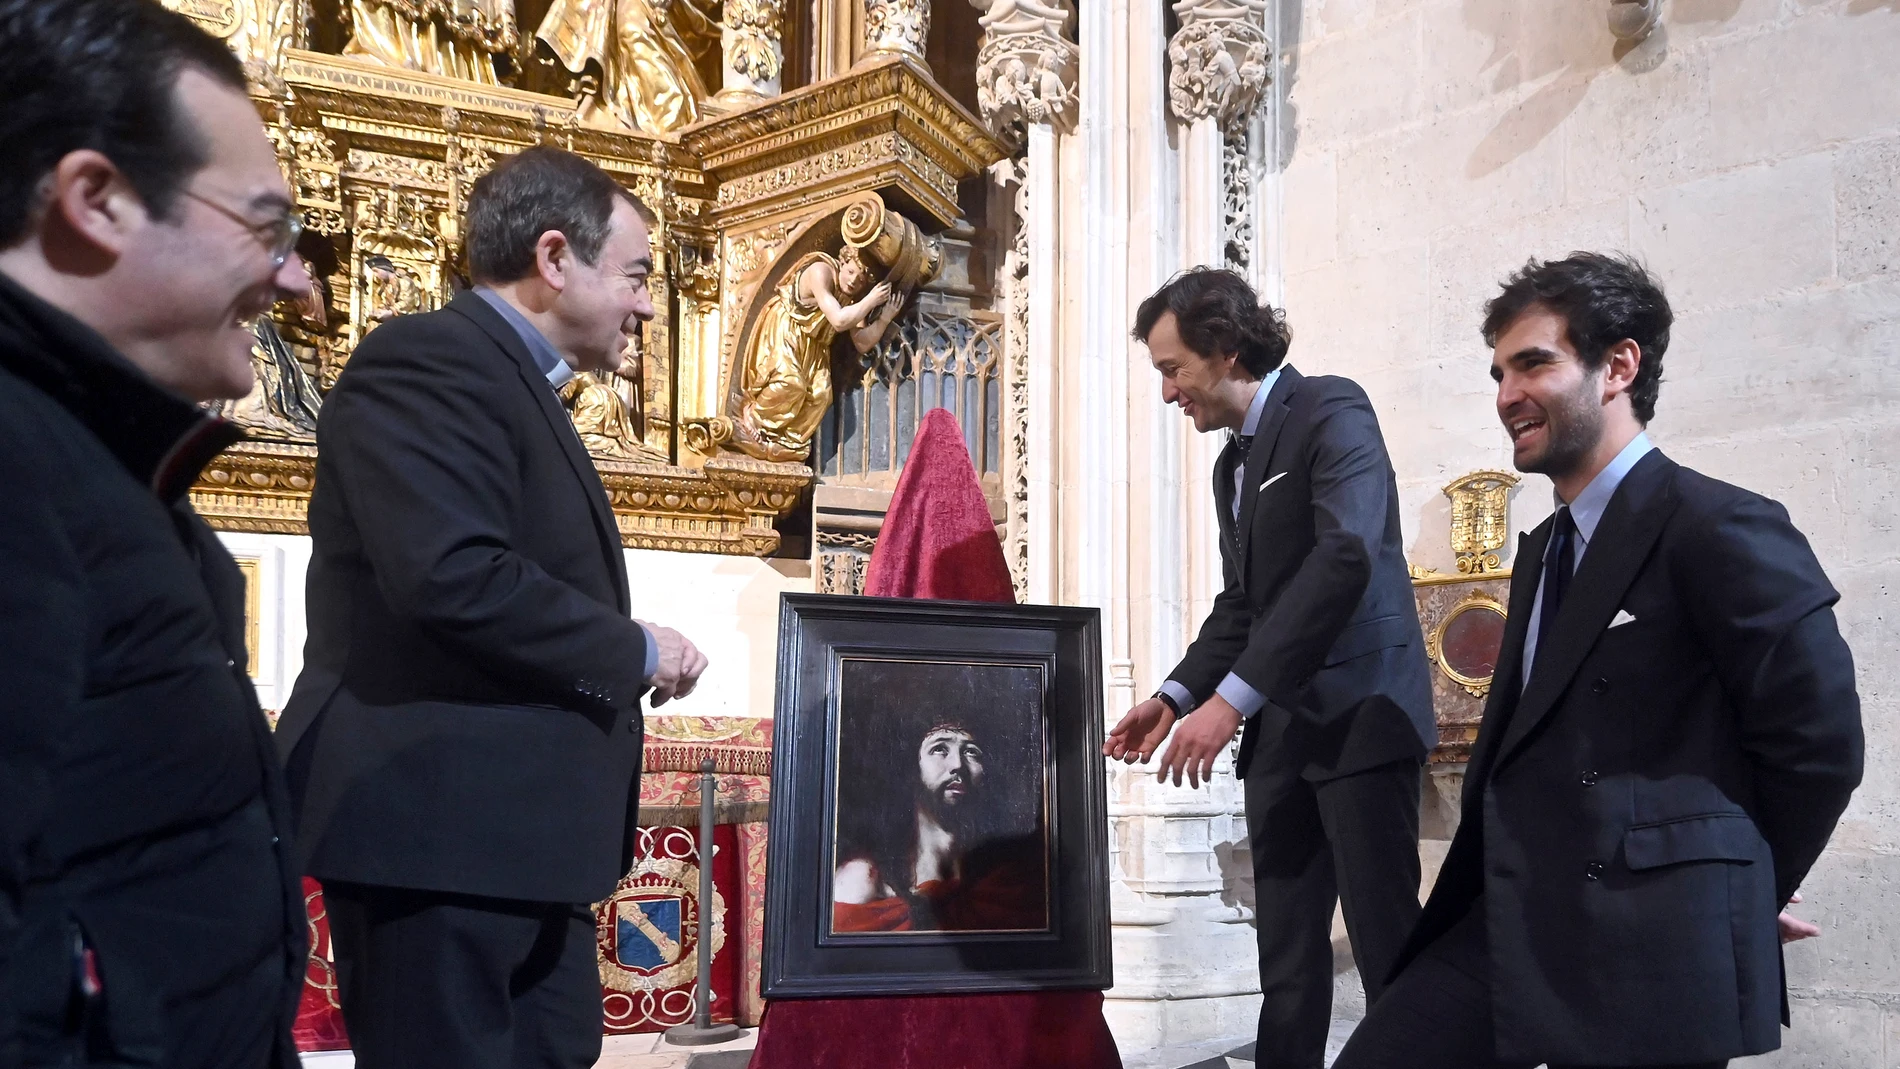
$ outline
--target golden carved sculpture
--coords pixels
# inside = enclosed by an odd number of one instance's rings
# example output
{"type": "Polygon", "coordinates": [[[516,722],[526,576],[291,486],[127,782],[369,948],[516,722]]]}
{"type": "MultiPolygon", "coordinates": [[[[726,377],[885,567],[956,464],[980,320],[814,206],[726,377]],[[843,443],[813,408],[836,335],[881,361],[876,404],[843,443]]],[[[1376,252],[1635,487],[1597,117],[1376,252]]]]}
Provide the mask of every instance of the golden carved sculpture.
{"type": "Polygon", "coordinates": [[[837,259],[820,252],[809,253],[795,265],[764,310],[738,385],[738,405],[733,417],[731,445],[752,456],[771,461],[801,461],[809,454],[812,440],[832,400],[831,347],[837,334],[848,333],[859,352],[873,348],[903,304],[886,281],[870,286],[868,273],[856,249],[847,247],[837,259]]]}
{"type": "MultiPolygon", "coordinates": [[[[793,258],[819,249],[840,260],[836,207],[887,190],[924,226],[950,226],[958,217],[957,184],[1000,158],[1003,147],[916,64],[887,57],[793,92],[702,109],[693,56],[712,28],[686,0],[554,0],[548,33],[581,59],[583,100],[538,91],[514,70],[540,42],[516,32],[513,0],[162,0],[225,41],[247,61],[255,103],[275,146],[312,247],[300,250],[321,277],[327,315],[282,304],[256,332],[257,389],[222,410],[254,432],[208,465],[191,492],[200,512],[219,530],[303,534],[315,475],[314,415],[362,336],[389,319],[441,306],[462,284],[464,213],[470,184],[495,161],[535,144],[559,145],[598,163],[653,210],[655,318],[641,371],[572,383],[565,398],[570,419],[597,463],[624,545],[684,552],[767,555],[779,547],[778,521],[809,495],[815,474],[806,466],[691,445],[693,428],[730,422],[729,392],[741,361],[739,323],[755,326],[793,258]],[[733,275],[725,251],[754,240],[758,270],[733,275]],[[633,83],[622,79],[621,50],[656,60],[633,83]],[[821,221],[831,230],[789,253],[787,243],[821,221]],[[582,122],[587,106],[613,121],[582,122]],[[675,135],[656,136],[657,128],[688,124],[675,135]],[[628,120],[607,115],[618,98],[628,120]]],[[[921,278],[926,242],[915,237],[853,247],[870,274],[904,293],[902,260],[921,278]]],[[[893,214],[890,233],[917,228],[893,214]]],[[[524,6],[538,23],[548,3],[524,6]]],[[[837,262],[819,274],[838,285],[837,262]]]]}
{"type": "Polygon", "coordinates": [[[634,413],[638,404],[630,404],[619,383],[623,381],[637,385],[641,367],[637,361],[629,361],[613,374],[611,381],[589,372],[578,373],[559,392],[582,442],[591,454],[611,459],[659,464],[667,463],[667,457],[647,447],[638,432],[634,413]]]}
{"type": "Polygon", "coordinates": [[[165,6],[191,17],[212,34],[223,39],[252,72],[254,77],[275,69],[282,61],[285,50],[295,40],[301,0],[164,0],[165,6]]]}
{"type": "MultiPolygon", "coordinates": [[[[292,441],[313,441],[321,402],[320,393],[271,318],[265,316],[254,325],[255,340],[252,348],[253,388],[243,399],[210,404],[210,409],[242,426],[254,436],[292,441]]],[[[306,323],[320,330],[328,317],[321,282],[313,278],[310,292],[293,302],[298,316],[306,323]]]]}
{"type": "Polygon", "coordinates": [[[841,226],[846,246],[836,258],[822,252],[810,252],[793,263],[760,315],[733,391],[729,445],[751,456],[772,461],[804,460],[832,399],[831,350],[836,336],[846,334],[857,353],[869,352],[881,340],[915,286],[936,274],[938,251],[913,224],[887,209],[875,194],[849,205],[841,226]],[[873,284],[873,265],[884,270],[882,279],[873,284]]]}
{"type": "Polygon", "coordinates": [[[581,118],[595,118],[602,112],[623,127],[654,133],[669,132],[698,121],[708,91],[676,21],[686,22],[696,34],[717,33],[715,25],[688,0],[554,0],[536,33],[568,71],[580,76],[594,63],[601,69],[597,85],[583,96],[581,118]]]}
{"type": "Polygon", "coordinates": [[[348,0],[347,10],[352,32],[343,54],[372,60],[392,67],[458,78],[489,85],[502,84],[496,57],[507,57],[519,41],[513,0],[348,0]]]}
{"type": "Polygon", "coordinates": [[[1499,471],[1478,471],[1447,484],[1443,491],[1451,500],[1451,540],[1460,574],[1479,575],[1499,571],[1502,566],[1497,553],[1509,539],[1509,492],[1520,481],[1516,475],[1499,471]]]}

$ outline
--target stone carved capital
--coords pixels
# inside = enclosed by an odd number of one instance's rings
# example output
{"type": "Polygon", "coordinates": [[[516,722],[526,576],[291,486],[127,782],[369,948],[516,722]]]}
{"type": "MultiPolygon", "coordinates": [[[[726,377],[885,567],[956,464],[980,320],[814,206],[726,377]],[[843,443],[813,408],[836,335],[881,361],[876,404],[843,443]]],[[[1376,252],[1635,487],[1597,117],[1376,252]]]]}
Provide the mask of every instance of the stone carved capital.
{"type": "Polygon", "coordinates": [[[1001,133],[1019,124],[1046,123],[1065,132],[1072,127],[1076,108],[1076,79],[1079,51],[1064,35],[1073,12],[1071,0],[971,0],[973,5],[986,12],[979,20],[986,33],[978,56],[977,80],[979,103],[983,119],[993,132],[1001,133]]]}
{"type": "Polygon", "coordinates": [[[1223,126],[1246,124],[1258,108],[1271,81],[1271,47],[1264,22],[1269,0],[1178,0],[1172,5],[1179,24],[1168,44],[1170,104],[1177,119],[1190,123],[1213,116],[1223,126]]]}
{"type": "Polygon", "coordinates": [[[921,61],[925,55],[930,21],[930,0],[865,0],[865,43],[867,53],[895,53],[913,56],[921,61]]]}

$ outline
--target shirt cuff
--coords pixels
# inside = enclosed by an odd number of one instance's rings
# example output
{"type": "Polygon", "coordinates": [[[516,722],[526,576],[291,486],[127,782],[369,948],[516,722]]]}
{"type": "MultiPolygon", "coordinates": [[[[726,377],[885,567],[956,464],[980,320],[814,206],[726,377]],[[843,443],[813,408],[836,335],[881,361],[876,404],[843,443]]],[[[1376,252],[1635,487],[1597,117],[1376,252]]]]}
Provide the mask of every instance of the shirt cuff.
{"type": "Polygon", "coordinates": [[[1158,689],[1158,693],[1164,694],[1173,701],[1178,710],[1180,716],[1185,716],[1193,710],[1197,704],[1193,696],[1184,685],[1171,679],[1163,682],[1158,689]]]}
{"type": "Polygon", "coordinates": [[[1239,712],[1244,719],[1251,719],[1265,703],[1266,697],[1231,671],[1216,688],[1216,692],[1239,712]]]}
{"type": "Polygon", "coordinates": [[[657,672],[659,665],[659,652],[656,639],[651,629],[642,624],[641,629],[645,637],[645,658],[642,681],[650,683],[657,672]]]}

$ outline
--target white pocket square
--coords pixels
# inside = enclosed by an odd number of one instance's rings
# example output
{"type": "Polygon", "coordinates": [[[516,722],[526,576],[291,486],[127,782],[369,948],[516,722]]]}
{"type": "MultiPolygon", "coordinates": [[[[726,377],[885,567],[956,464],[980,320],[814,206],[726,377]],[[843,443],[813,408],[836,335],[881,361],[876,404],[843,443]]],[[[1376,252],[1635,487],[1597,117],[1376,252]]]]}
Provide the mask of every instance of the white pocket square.
{"type": "Polygon", "coordinates": [[[1263,491],[1275,482],[1284,477],[1288,472],[1283,472],[1272,476],[1262,482],[1258,488],[1258,491],[1263,491]]]}
{"type": "Polygon", "coordinates": [[[1626,610],[1619,610],[1608,627],[1613,629],[1630,623],[1635,622],[1636,618],[1626,610]]]}

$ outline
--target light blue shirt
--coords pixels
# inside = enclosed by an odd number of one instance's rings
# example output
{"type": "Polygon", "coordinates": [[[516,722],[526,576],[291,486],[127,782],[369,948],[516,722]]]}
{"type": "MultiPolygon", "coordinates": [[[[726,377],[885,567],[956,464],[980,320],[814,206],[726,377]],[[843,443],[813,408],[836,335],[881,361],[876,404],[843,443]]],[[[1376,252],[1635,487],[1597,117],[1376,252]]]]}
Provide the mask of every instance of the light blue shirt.
{"type": "MultiPolygon", "coordinates": [[[[1231,671],[1216,688],[1216,693],[1236,708],[1244,719],[1250,719],[1265,703],[1266,697],[1231,671]]],[[[1240,437],[1252,438],[1258,430],[1270,393],[1280,374],[1280,369],[1276,368],[1260,381],[1239,432],[1240,437]]],[[[1173,680],[1163,682],[1160,691],[1175,701],[1183,717],[1195,708],[1196,702],[1185,686],[1173,680]]],[[[1246,475],[1244,464],[1237,464],[1234,473],[1234,492],[1231,508],[1234,521],[1238,525],[1240,504],[1246,475]]]]}
{"type": "MultiPolygon", "coordinates": [[[[1632,468],[1654,448],[1646,434],[1639,432],[1568,506],[1577,531],[1571,564],[1573,573],[1580,565],[1596,530],[1616,490],[1632,468]]],[[[1524,647],[1521,687],[1528,684],[1539,638],[1544,591],[1540,570],[1539,585],[1530,612],[1524,647]]],[[[1539,569],[1555,549],[1548,542],[1539,569]]],[[[1553,499],[1560,510],[1566,505],[1553,488],[1553,499]]]]}
{"type": "Polygon", "coordinates": [[[528,349],[538,368],[554,388],[559,389],[574,377],[574,370],[539,330],[516,308],[489,287],[477,287],[474,291],[501,315],[516,331],[528,349]]]}
{"type": "MultiPolygon", "coordinates": [[[[551,387],[558,390],[574,377],[573,369],[541,332],[516,308],[489,287],[478,287],[473,291],[488,303],[513,327],[551,387]]],[[[644,679],[650,683],[659,666],[659,651],[653,631],[640,624],[646,639],[644,667],[644,679]]]]}

